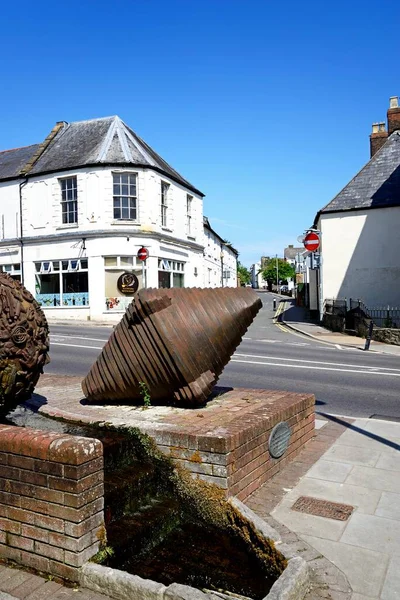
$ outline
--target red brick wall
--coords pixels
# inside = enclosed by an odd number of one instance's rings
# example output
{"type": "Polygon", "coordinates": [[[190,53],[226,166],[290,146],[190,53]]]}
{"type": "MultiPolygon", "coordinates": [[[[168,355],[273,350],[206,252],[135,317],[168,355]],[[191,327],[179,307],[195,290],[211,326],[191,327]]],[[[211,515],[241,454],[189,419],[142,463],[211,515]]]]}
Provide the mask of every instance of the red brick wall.
{"type": "Polygon", "coordinates": [[[388,132],[384,131],[382,132],[372,133],[370,136],[370,157],[372,158],[376,153],[383,145],[387,140],[388,136],[388,132]]]}
{"type": "Polygon", "coordinates": [[[400,107],[396,108],[389,108],[387,112],[388,128],[388,134],[389,136],[395,131],[400,129],[400,107]]]}
{"type": "Polygon", "coordinates": [[[104,536],[103,499],[103,449],[100,440],[79,437],[10,426],[0,425],[0,557],[11,559],[22,565],[72,580],[78,580],[78,568],[98,551],[100,541],[104,536]]]}
{"type": "Polygon", "coordinates": [[[240,500],[244,500],[267,481],[300,452],[306,442],[313,437],[315,417],[314,409],[315,397],[311,394],[300,394],[262,390],[251,390],[237,389],[225,394],[222,400],[204,409],[187,411],[169,420],[175,429],[164,429],[153,433],[159,449],[192,472],[193,476],[218,485],[226,490],[226,494],[237,496],[240,500]],[[269,453],[269,437],[274,426],[281,421],[286,421],[291,430],[289,446],[283,456],[278,459],[272,458],[269,453]]]}

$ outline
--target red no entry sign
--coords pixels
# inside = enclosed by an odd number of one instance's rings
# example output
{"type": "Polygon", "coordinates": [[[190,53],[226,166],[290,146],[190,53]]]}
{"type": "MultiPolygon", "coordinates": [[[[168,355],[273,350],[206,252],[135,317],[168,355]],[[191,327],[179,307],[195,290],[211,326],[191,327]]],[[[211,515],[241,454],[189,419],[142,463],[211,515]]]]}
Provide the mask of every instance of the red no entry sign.
{"type": "Polygon", "coordinates": [[[319,247],[320,243],[319,235],[314,232],[310,232],[306,234],[303,244],[308,251],[312,252],[316,251],[319,247]]]}
{"type": "Polygon", "coordinates": [[[142,261],[144,261],[148,258],[149,254],[148,250],[144,247],[142,247],[138,250],[137,257],[138,259],[142,261]]]}

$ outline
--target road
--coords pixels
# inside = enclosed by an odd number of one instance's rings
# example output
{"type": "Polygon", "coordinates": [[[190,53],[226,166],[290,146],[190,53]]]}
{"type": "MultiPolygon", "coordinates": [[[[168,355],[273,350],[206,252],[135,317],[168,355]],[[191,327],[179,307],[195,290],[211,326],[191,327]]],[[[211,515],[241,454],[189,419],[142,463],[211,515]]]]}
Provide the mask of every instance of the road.
{"type": "MultiPolygon", "coordinates": [[[[378,416],[400,419],[400,357],[333,346],[287,331],[281,326],[273,324],[272,294],[262,293],[263,306],[219,380],[218,385],[225,387],[238,387],[261,388],[315,393],[317,403],[316,410],[322,413],[362,417],[378,416]]],[[[82,324],[63,325],[51,325],[51,363],[45,368],[47,373],[85,376],[113,328],[82,324]]]]}

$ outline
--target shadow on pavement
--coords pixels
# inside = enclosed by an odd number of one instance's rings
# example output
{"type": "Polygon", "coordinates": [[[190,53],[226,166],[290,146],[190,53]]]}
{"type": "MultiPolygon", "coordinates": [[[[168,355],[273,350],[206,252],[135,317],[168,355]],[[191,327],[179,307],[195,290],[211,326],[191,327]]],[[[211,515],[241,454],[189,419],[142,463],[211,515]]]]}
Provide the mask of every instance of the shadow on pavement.
{"type": "Polygon", "coordinates": [[[325,413],[319,412],[320,415],[329,420],[342,425],[349,429],[367,437],[383,444],[400,452],[400,445],[378,435],[360,428],[338,417],[325,413]]]}

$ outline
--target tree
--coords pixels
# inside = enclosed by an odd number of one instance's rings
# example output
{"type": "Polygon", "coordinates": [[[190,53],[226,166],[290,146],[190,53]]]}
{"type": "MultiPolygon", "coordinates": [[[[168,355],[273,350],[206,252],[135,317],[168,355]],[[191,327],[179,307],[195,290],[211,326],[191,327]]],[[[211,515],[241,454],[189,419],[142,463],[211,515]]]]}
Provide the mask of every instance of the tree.
{"type": "Polygon", "coordinates": [[[237,276],[241,286],[251,282],[251,276],[249,270],[238,261],[237,266],[237,276]]]}
{"type": "Polygon", "coordinates": [[[263,280],[267,281],[268,287],[270,290],[272,287],[272,285],[277,283],[277,274],[278,276],[278,282],[283,282],[287,284],[288,280],[295,278],[295,270],[294,266],[282,259],[271,258],[267,262],[266,267],[262,271],[262,276],[263,280]],[[277,272],[277,265],[278,267],[278,275],[277,272]]]}

